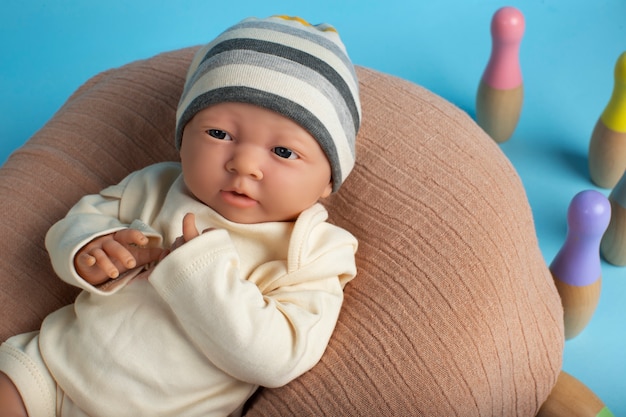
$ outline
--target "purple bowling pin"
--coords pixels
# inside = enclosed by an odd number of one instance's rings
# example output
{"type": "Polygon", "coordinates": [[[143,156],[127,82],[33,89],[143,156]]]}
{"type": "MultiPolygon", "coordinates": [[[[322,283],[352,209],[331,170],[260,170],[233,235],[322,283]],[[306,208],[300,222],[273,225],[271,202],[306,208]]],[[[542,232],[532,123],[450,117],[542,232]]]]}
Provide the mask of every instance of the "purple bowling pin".
{"type": "Polygon", "coordinates": [[[498,9],[492,18],[491,25],[492,47],[490,58],[481,79],[476,98],[476,120],[478,125],[498,143],[508,140],[513,133],[517,125],[521,111],[523,100],[523,85],[519,54],[520,45],[525,29],[525,22],[523,14],[516,8],[508,6],[498,9]]]}
{"type": "Polygon", "coordinates": [[[594,190],[586,190],[577,194],[572,200],[568,209],[567,219],[568,227],[567,235],[563,245],[551,264],[550,269],[562,301],[564,312],[565,338],[571,339],[580,333],[589,322],[596,308],[600,296],[601,280],[600,243],[603,235],[610,221],[611,207],[607,198],[602,194],[594,190]]]}

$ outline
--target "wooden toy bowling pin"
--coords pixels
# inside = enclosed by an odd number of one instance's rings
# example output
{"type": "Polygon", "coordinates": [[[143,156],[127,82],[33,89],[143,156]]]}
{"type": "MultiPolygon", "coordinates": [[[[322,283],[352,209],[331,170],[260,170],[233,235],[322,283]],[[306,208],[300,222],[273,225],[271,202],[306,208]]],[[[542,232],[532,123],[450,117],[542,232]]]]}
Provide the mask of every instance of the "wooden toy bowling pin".
{"type": "Polygon", "coordinates": [[[501,143],[509,139],[517,126],[523,102],[523,84],[519,58],[519,50],[525,27],[524,17],[518,9],[511,7],[503,7],[496,11],[491,22],[492,49],[489,60],[480,82],[476,99],[476,116],[477,124],[497,142],[501,143]]]}
{"type": "Polygon", "coordinates": [[[536,417],[615,417],[612,413],[605,405],[599,397],[584,384],[576,378],[562,370],[556,384],[549,396],[540,409],[536,417]]]}
{"type": "Polygon", "coordinates": [[[611,205],[611,217],[609,225],[601,241],[600,249],[603,256],[609,263],[620,266],[626,265],[626,172],[621,178],[609,196],[609,201],[611,205]]]}
{"type": "Polygon", "coordinates": [[[579,193],[573,198],[568,209],[567,218],[568,229],[565,242],[550,265],[550,269],[562,302],[564,310],[565,339],[570,339],[579,334],[589,322],[596,308],[600,296],[601,284],[600,244],[602,236],[610,222],[611,207],[607,198],[599,192],[594,190],[587,190],[579,193]]]}
{"type": "Polygon", "coordinates": [[[589,148],[589,170],[592,181],[599,186],[605,188],[612,188],[622,176],[626,167],[626,51],[617,60],[614,71],[614,87],[610,100],[597,122],[592,133],[589,148]]]}

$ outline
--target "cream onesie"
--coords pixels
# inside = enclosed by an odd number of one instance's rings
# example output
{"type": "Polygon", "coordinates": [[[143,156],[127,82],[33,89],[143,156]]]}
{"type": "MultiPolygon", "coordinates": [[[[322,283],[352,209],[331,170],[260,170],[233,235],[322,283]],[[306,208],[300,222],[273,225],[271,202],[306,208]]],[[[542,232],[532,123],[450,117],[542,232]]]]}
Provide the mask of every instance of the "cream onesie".
{"type": "Polygon", "coordinates": [[[285,384],[313,367],[323,354],[338,318],[345,284],[355,276],[356,239],[348,232],[326,222],[327,212],[320,203],[304,211],[295,222],[244,224],[230,222],[194,198],[185,188],[179,163],[159,163],[133,173],[117,185],[104,189],[100,194],[83,197],[47,234],[46,243],[56,273],[65,281],[83,290],[74,303],[47,316],[39,331],[11,338],[0,347],[0,369],[10,376],[22,394],[30,414],[34,416],[155,416],[211,416],[235,414],[258,386],[275,387],[285,384]],[[147,271],[135,271],[99,287],[92,286],[78,276],[72,264],[77,250],[96,237],[129,227],[142,230],[154,244],[168,248],[182,232],[182,218],[188,211],[196,214],[197,229],[216,228],[184,244],[147,271]]]}

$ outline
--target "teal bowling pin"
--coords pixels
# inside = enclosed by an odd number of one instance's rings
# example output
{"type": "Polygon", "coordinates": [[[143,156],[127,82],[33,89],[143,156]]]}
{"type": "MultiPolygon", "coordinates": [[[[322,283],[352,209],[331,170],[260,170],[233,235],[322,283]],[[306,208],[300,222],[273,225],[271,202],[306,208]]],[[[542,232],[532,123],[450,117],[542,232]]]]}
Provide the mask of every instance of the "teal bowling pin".
{"type": "Polygon", "coordinates": [[[610,221],[611,207],[607,198],[599,192],[594,190],[587,190],[579,193],[573,198],[568,209],[567,218],[568,229],[565,241],[549,267],[561,298],[564,310],[565,339],[570,339],[578,335],[587,325],[594,313],[600,296],[601,279],[600,243],[610,221]]]}
{"type": "Polygon", "coordinates": [[[602,239],[600,248],[602,255],[606,261],[614,265],[621,266],[626,266],[626,174],[624,174],[609,195],[609,201],[611,205],[611,217],[609,225],[602,239]]]}
{"type": "Polygon", "coordinates": [[[522,107],[524,90],[519,55],[520,44],[525,30],[525,22],[523,14],[517,9],[509,6],[498,9],[492,18],[491,25],[492,47],[490,58],[480,81],[476,99],[476,120],[478,125],[498,143],[506,142],[512,135],[518,123],[522,107]]]}

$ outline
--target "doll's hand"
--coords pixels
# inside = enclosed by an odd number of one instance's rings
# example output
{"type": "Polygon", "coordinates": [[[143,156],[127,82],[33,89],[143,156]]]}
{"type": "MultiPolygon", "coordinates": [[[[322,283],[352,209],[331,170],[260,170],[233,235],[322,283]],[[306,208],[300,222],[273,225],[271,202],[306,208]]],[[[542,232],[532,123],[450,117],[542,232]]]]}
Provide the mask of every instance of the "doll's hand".
{"type": "Polygon", "coordinates": [[[90,284],[95,285],[102,283],[110,279],[115,279],[122,273],[136,267],[148,264],[159,259],[163,251],[161,248],[149,248],[144,246],[148,244],[148,239],[142,232],[132,229],[125,229],[114,233],[96,238],[79,250],[74,259],[74,265],[78,274],[90,284]]]}
{"type": "MultiPolygon", "coordinates": [[[[174,242],[171,247],[168,253],[180,247],[187,242],[199,236],[200,234],[195,224],[195,215],[192,213],[187,213],[183,219],[183,235],[178,237],[174,242]]],[[[210,228],[205,230],[201,233],[205,233],[215,229],[210,228]]]]}

